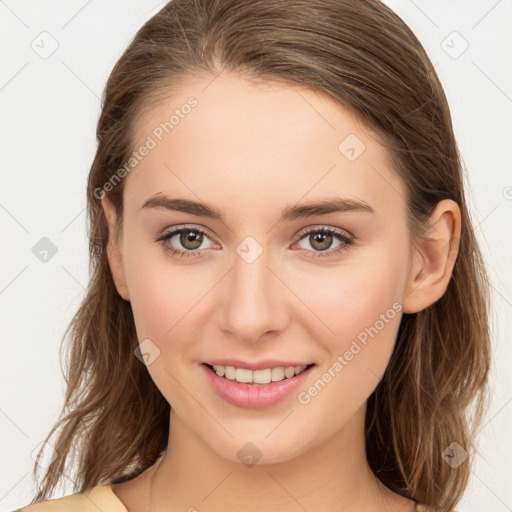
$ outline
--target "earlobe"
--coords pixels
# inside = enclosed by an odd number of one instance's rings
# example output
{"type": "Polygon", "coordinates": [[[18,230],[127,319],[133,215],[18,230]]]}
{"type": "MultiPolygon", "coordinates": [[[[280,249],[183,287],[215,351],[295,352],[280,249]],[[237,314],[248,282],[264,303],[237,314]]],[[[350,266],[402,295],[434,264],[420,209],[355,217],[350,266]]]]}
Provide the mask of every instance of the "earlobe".
{"type": "Polygon", "coordinates": [[[416,313],[428,307],[442,297],[446,290],[450,281],[458,252],[461,229],[461,219],[460,210],[456,202],[447,199],[439,202],[429,220],[430,228],[426,238],[419,240],[415,249],[403,301],[403,313],[416,313]]]}
{"type": "Polygon", "coordinates": [[[119,294],[124,300],[129,301],[129,295],[126,283],[124,268],[122,260],[122,254],[120,240],[116,228],[117,217],[115,209],[111,202],[108,199],[106,195],[101,200],[106,220],[109,227],[109,238],[107,248],[107,255],[114,283],[119,294]]]}

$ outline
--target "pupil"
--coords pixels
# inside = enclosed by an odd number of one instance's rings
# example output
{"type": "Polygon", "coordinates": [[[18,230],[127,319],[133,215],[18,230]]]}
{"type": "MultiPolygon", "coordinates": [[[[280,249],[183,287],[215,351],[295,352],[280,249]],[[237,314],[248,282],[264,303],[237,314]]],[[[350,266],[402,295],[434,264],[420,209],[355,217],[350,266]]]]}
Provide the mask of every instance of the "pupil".
{"type": "MultiPolygon", "coordinates": [[[[316,248],[321,251],[328,249],[331,244],[332,240],[332,235],[328,233],[318,233],[314,235],[313,236],[314,242],[321,244],[319,245],[321,246],[316,248]]],[[[311,245],[315,246],[315,243],[311,245]]]]}
{"type": "Polygon", "coordinates": [[[193,231],[187,231],[189,232],[184,232],[183,231],[181,239],[182,238],[181,242],[183,246],[189,249],[193,250],[200,246],[201,244],[201,235],[193,231]]]}

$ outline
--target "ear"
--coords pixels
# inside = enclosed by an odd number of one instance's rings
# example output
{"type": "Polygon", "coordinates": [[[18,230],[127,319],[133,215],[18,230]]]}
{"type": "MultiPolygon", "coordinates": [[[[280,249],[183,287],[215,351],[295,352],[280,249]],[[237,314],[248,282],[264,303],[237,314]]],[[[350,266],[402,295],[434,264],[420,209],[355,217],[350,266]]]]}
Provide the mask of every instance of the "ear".
{"type": "Polygon", "coordinates": [[[124,300],[129,301],[129,295],[126,283],[125,274],[122,260],[121,241],[116,230],[117,215],[114,207],[105,194],[102,198],[101,198],[104,213],[109,227],[109,238],[107,252],[110,267],[116,288],[119,294],[124,300]]]}
{"type": "Polygon", "coordinates": [[[426,238],[420,239],[417,243],[418,247],[414,249],[413,259],[403,301],[403,313],[416,313],[428,307],[442,297],[446,290],[450,281],[456,258],[458,253],[461,229],[461,219],[460,210],[456,202],[448,199],[438,202],[429,220],[430,228],[426,238]]]}

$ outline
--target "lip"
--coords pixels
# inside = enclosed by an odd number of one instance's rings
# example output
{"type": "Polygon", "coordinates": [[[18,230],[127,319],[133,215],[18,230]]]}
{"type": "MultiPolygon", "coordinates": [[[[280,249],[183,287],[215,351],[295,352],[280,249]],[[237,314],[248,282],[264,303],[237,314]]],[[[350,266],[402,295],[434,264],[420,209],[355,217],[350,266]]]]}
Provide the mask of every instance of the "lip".
{"type": "MultiPolygon", "coordinates": [[[[314,363],[298,375],[288,379],[286,378],[280,381],[267,384],[256,384],[238,383],[237,381],[218,376],[208,365],[210,363],[204,363],[200,365],[204,372],[207,379],[214,391],[227,402],[235,406],[248,409],[263,409],[276,404],[288,397],[302,385],[303,385],[316,366],[314,363]]],[[[299,366],[301,365],[291,364],[288,366],[299,366]]],[[[230,363],[225,366],[233,366],[230,363]]],[[[264,366],[264,368],[268,368],[272,366],[264,366]]],[[[244,366],[238,366],[240,369],[244,366]]]]}
{"type": "Polygon", "coordinates": [[[313,363],[311,362],[299,362],[287,360],[266,359],[254,362],[245,361],[238,359],[231,358],[229,359],[221,359],[206,361],[204,361],[205,364],[212,365],[231,366],[237,368],[253,370],[258,370],[270,368],[284,367],[307,366],[313,363]]]}

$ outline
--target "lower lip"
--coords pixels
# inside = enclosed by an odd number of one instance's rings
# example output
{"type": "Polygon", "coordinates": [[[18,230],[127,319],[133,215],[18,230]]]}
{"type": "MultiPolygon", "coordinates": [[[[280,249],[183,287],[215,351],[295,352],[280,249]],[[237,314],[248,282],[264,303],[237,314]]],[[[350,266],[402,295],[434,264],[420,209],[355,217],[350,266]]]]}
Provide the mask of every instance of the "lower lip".
{"type": "Polygon", "coordinates": [[[251,409],[262,409],[276,404],[288,396],[304,383],[314,367],[314,365],[306,369],[298,375],[291,378],[286,378],[280,381],[267,384],[246,384],[218,376],[210,367],[205,364],[201,364],[212,387],[218,394],[222,398],[229,403],[236,406],[251,409]]]}

